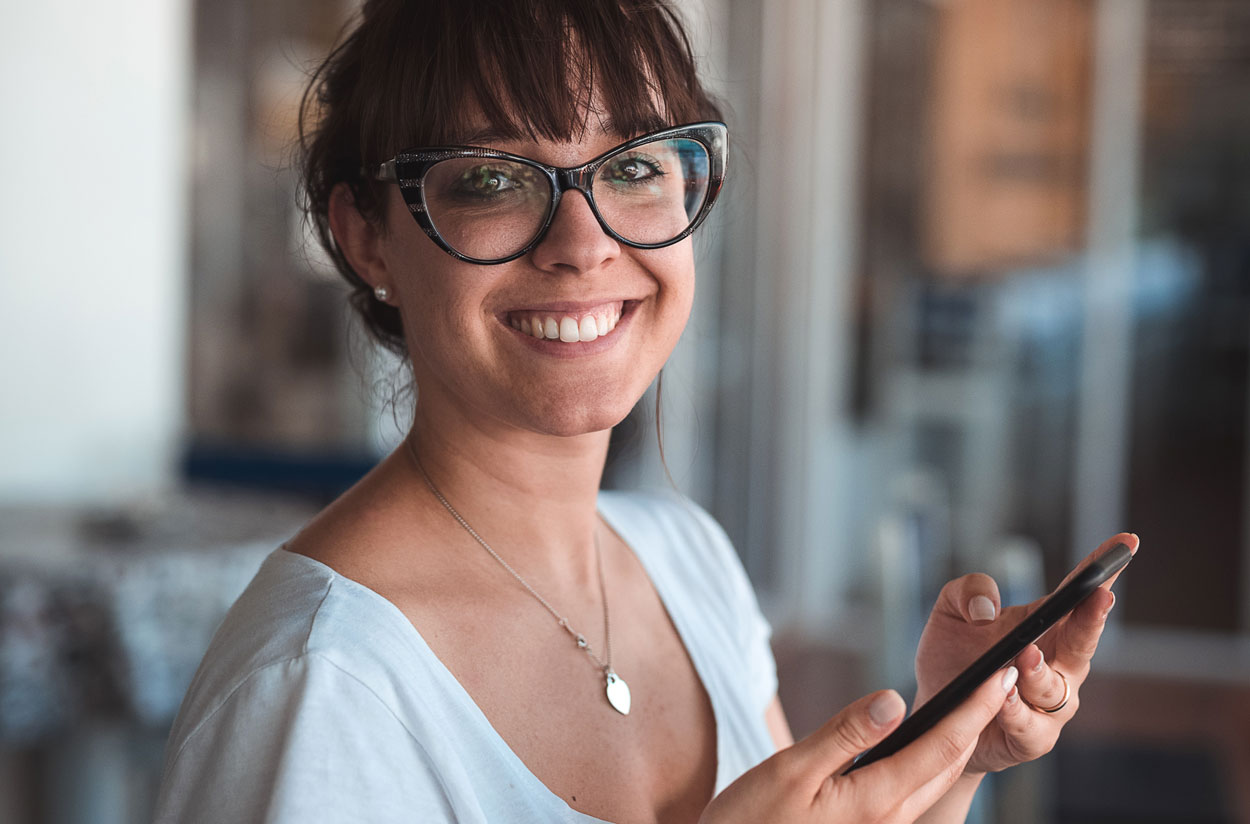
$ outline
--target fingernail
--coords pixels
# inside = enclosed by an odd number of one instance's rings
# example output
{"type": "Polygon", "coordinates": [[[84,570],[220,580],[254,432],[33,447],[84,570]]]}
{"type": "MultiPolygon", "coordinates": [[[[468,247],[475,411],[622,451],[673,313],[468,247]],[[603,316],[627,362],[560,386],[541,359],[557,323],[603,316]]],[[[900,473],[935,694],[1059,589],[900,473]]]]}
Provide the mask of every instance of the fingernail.
{"type": "Polygon", "coordinates": [[[1116,597],[1114,593],[1115,592],[1111,592],[1111,601],[1105,609],[1103,614],[1104,618],[1112,609],[1116,603],[1116,597]]]}
{"type": "Polygon", "coordinates": [[[978,595],[970,599],[968,607],[969,614],[974,621],[990,621],[994,620],[996,613],[993,602],[987,597],[983,595],[978,595]]]}
{"type": "Polygon", "coordinates": [[[1012,666],[1007,669],[1002,678],[1002,687],[1005,691],[1009,691],[1015,684],[1018,677],[1018,671],[1016,667],[1012,666]]]}
{"type": "Polygon", "coordinates": [[[869,707],[869,715],[873,722],[879,726],[884,726],[899,716],[905,710],[905,704],[900,696],[895,691],[887,691],[874,700],[869,707]]]}
{"type": "Polygon", "coordinates": [[[1009,692],[1005,701],[1009,704],[1013,704],[1017,701],[1018,695],[1018,690],[1013,686],[1009,692]]]}
{"type": "Polygon", "coordinates": [[[1044,655],[1039,648],[1039,661],[1032,669],[1034,673],[1042,672],[1041,671],[1045,663],[1044,655]]]}

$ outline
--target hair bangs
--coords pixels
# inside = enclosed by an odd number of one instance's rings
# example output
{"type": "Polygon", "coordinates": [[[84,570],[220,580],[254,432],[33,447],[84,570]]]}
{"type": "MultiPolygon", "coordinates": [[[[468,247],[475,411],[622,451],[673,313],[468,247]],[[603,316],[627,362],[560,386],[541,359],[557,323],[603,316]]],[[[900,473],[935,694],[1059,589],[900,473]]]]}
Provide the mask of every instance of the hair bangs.
{"type": "Polygon", "coordinates": [[[585,131],[599,129],[629,137],[669,125],[719,118],[719,110],[709,105],[695,73],[690,47],[673,9],[652,0],[617,3],[588,0],[512,4],[489,0],[443,0],[439,2],[403,4],[410,10],[394,29],[404,34],[378,45],[377,53],[404,64],[392,67],[393,107],[361,120],[382,127],[364,144],[376,146],[379,160],[408,147],[456,144],[485,129],[505,139],[576,141],[585,131]]]}

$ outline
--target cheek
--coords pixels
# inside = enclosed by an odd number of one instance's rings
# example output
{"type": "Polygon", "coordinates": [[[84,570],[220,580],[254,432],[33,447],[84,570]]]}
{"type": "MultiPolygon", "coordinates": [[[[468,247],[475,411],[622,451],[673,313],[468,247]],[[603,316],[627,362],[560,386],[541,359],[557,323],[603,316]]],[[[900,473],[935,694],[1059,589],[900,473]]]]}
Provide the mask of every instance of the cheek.
{"type": "Polygon", "coordinates": [[[662,257],[653,258],[647,261],[650,270],[660,286],[657,305],[663,330],[662,335],[669,349],[675,346],[690,317],[695,293],[695,274],[692,251],[689,238],[673,247],[652,251],[652,256],[663,252],[662,257]]]}
{"type": "Polygon", "coordinates": [[[396,282],[397,298],[401,311],[410,354],[415,368],[419,362],[456,362],[463,354],[463,341],[478,333],[473,326],[480,312],[482,296],[475,287],[483,279],[463,270],[468,266],[446,255],[422,234],[410,232],[393,242],[388,252],[388,269],[396,282]]]}

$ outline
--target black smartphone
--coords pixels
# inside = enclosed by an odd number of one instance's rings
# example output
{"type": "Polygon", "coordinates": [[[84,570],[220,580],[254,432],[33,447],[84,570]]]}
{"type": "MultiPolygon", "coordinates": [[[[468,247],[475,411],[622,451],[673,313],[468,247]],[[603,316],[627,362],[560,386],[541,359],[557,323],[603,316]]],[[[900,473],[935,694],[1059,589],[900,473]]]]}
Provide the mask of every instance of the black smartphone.
{"type": "Polygon", "coordinates": [[[875,746],[861,754],[842,774],[846,774],[897,752],[930,729],[952,710],[964,702],[980,685],[1037,639],[1090,595],[1103,583],[1129,563],[1133,552],[1122,542],[1099,557],[1048,598],[1001,639],[902,723],[898,728],[875,746]]]}

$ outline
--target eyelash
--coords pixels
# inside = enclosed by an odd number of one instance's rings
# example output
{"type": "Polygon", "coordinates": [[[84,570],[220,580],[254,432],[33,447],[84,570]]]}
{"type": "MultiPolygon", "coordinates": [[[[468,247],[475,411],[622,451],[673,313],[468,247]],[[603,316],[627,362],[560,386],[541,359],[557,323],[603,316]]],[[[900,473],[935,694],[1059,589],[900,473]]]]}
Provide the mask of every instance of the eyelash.
{"type": "Polygon", "coordinates": [[[650,169],[651,173],[641,178],[618,180],[613,182],[637,185],[645,183],[653,178],[665,176],[667,173],[659,162],[653,158],[640,154],[631,154],[614,160],[614,164],[641,163],[650,169]]]}

